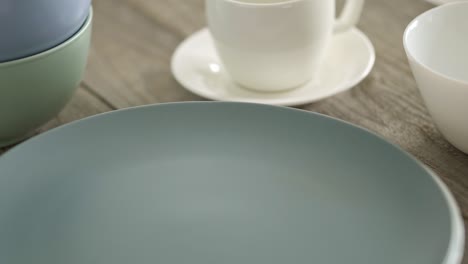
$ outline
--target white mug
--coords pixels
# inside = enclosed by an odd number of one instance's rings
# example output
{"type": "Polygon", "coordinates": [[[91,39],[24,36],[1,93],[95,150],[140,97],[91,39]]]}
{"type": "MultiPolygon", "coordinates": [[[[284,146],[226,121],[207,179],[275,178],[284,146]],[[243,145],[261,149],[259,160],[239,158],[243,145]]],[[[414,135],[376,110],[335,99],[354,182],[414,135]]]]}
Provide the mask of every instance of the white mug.
{"type": "Polygon", "coordinates": [[[215,43],[214,43],[223,65],[233,80],[247,88],[260,91],[280,91],[294,88],[311,80],[314,76],[324,58],[327,46],[333,33],[346,31],[353,27],[359,19],[365,0],[348,0],[340,17],[335,22],[335,0],[206,0],[206,7],[208,24],[215,43]]]}

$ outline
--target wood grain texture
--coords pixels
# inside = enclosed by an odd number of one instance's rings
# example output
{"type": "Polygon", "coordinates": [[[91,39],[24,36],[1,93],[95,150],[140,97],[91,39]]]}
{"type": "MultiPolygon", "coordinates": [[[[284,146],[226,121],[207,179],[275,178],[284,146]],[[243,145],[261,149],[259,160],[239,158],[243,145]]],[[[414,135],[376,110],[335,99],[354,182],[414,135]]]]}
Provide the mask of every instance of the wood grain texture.
{"type": "Polygon", "coordinates": [[[193,100],[200,100],[200,98],[184,90],[173,78],[170,71],[170,61],[172,53],[180,42],[192,32],[204,26],[203,1],[194,0],[186,1],[160,1],[134,0],[118,1],[98,0],[93,3],[97,13],[94,26],[93,49],[85,82],[118,108],[154,103],[193,100]]]}
{"type": "MultiPolygon", "coordinates": [[[[94,0],[95,19],[93,29],[93,41],[87,72],[82,86],[66,109],[53,121],[40,130],[44,131],[61,124],[91,115],[119,108],[164,102],[204,100],[184,90],[173,78],[170,71],[170,61],[172,53],[180,42],[193,32],[205,26],[203,0],[176,1],[172,0],[94,0]]],[[[345,120],[372,130],[405,149],[438,173],[455,195],[463,211],[466,220],[468,216],[468,156],[451,146],[436,129],[424,105],[413,78],[403,50],[402,37],[405,26],[416,16],[433,6],[422,0],[367,0],[362,19],[358,27],[368,35],[376,48],[377,56],[376,65],[369,77],[352,90],[322,101],[301,108],[318,112],[345,120]]]]}

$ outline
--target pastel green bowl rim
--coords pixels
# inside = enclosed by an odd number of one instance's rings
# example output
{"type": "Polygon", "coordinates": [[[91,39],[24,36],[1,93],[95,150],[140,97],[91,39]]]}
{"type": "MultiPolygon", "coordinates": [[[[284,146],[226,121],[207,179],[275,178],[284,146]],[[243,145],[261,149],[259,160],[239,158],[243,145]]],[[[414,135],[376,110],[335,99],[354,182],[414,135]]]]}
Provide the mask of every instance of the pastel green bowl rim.
{"type": "Polygon", "coordinates": [[[52,48],[34,55],[22,58],[15,60],[0,63],[0,68],[13,66],[19,64],[25,63],[44,58],[60,50],[64,49],[68,46],[75,42],[75,40],[81,37],[91,26],[93,18],[93,9],[91,5],[89,9],[89,14],[86,20],[83,25],[78,32],[77,32],[71,37],[62,43],[52,48]]]}

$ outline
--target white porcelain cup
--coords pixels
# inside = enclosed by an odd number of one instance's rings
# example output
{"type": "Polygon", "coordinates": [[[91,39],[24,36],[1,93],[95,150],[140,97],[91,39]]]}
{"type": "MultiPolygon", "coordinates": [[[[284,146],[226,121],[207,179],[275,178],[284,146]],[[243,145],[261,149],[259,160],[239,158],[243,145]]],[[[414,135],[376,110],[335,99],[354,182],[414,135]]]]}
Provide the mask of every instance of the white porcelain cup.
{"type": "Polygon", "coordinates": [[[404,35],[404,46],[415,78],[428,109],[438,128],[448,141],[464,152],[468,154],[468,26],[468,2],[462,2],[444,5],[425,12],[412,21],[407,28],[404,35]]]}
{"type": "Polygon", "coordinates": [[[325,55],[327,45],[333,33],[345,31],[353,27],[359,19],[364,2],[364,0],[348,0],[338,20],[335,19],[335,0],[206,0],[206,7],[208,24],[223,65],[234,81],[247,88],[260,91],[280,91],[297,87],[313,78],[325,55]]]}

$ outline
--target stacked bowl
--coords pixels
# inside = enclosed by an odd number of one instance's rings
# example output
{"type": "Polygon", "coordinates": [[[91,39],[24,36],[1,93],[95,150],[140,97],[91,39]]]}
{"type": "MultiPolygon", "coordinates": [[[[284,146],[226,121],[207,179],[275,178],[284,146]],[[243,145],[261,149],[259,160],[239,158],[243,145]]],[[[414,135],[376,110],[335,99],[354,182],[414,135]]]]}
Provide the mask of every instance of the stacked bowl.
{"type": "Polygon", "coordinates": [[[90,0],[0,0],[0,30],[1,34],[0,49],[0,147],[14,143],[26,137],[36,129],[59,113],[71,97],[82,78],[86,64],[91,35],[92,11],[90,0]]]}

